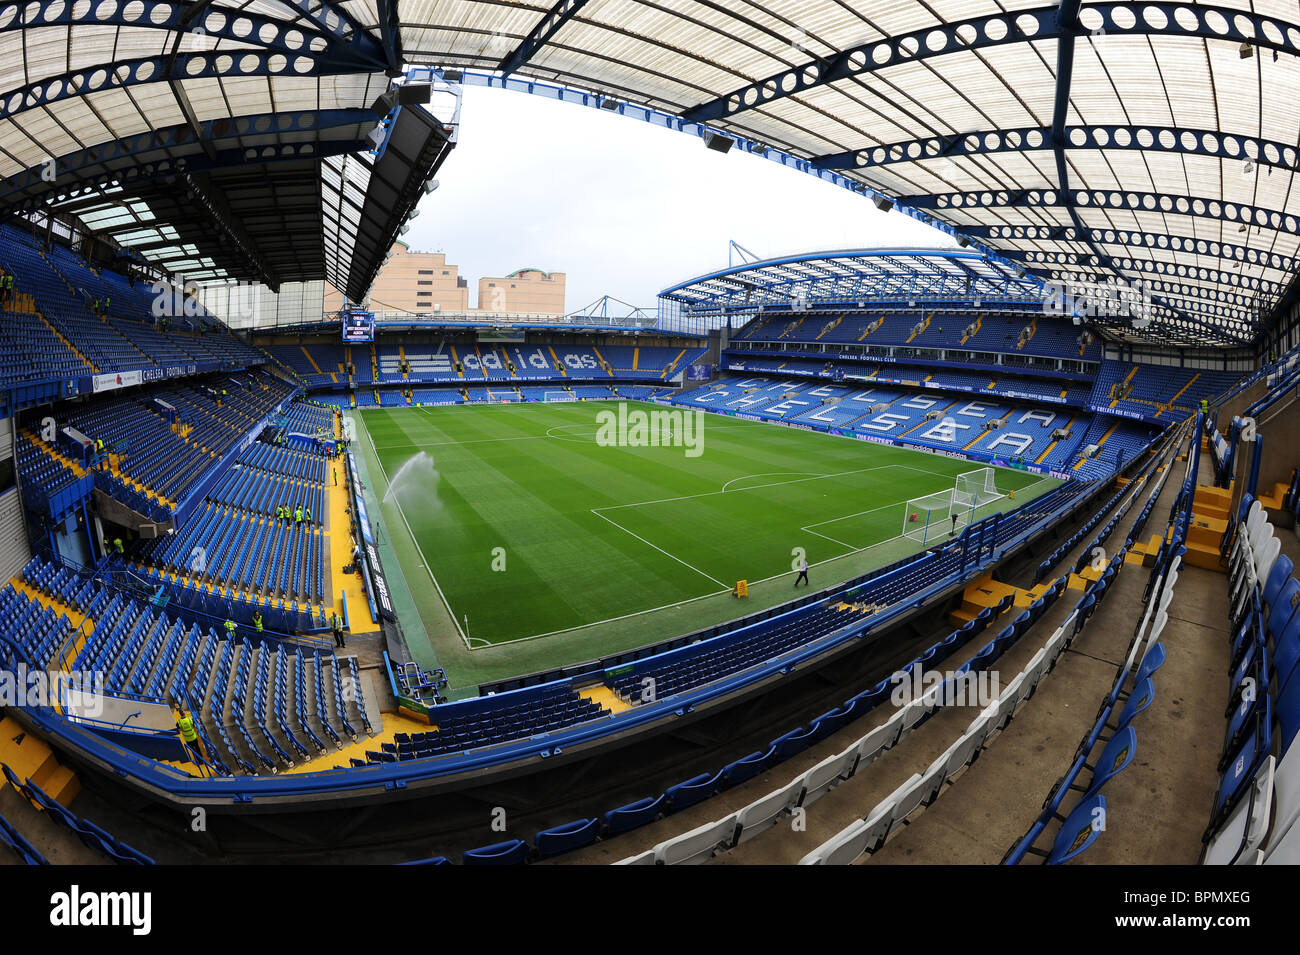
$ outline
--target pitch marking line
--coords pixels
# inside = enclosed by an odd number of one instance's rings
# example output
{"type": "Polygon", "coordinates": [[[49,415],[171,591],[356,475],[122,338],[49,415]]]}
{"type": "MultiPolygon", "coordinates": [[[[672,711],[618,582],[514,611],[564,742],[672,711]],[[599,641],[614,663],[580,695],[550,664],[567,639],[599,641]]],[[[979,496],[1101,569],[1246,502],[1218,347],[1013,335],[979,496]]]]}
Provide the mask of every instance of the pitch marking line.
{"type": "MultiPolygon", "coordinates": [[[[432,566],[425,555],[417,537],[413,532],[398,498],[394,497],[393,502],[407,529],[408,535],[415,546],[423,564],[453,624],[468,649],[473,649],[470,643],[470,639],[456,617],[432,570],[432,566]]],[[[381,457],[374,447],[373,437],[367,429],[367,434],[385,482],[385,493],[391,489],[391,484],[381,457]]],[[[383,500],[380,496],[378,502],[382,510],[383,500]]]]}
{"type": "MultiPolygon", "coordinates": [[[[948,476],[941,473],[905,465],[890,464],[805,477],[787,481],[772,482],[741,488],[734,491],[728,491],[725,486],[720,490],[653,500],[613,505],[606,505],[592,510],[596,511],[629,508],[686,500],[729,493],[737,493],[822,479],[839,477],[888,469],[907,469],[943,478],[948,476]]],[[[765,476],[762,474],[742,475],[728,483],[746,478],[765,476]]],[[[773,474],[786,473],[808,473],[806,472],[769,472],[773,474]]]]}
{"type": "Polygon", "coordinates": [[[664,549],[656,545],[599,512],[599,509],[590,509],[592,513],[600,517],[619,529],[677,562],[712,581],[727,590],[731,590],[726,584],[664,549]]]}

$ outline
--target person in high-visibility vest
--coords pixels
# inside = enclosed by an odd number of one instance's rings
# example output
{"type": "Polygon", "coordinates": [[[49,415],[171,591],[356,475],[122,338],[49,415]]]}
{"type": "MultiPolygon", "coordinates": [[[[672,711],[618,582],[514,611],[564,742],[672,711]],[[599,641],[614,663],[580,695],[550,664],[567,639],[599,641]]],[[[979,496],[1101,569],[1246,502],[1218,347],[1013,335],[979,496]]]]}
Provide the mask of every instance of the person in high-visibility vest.
{"type": "Polygon", "coordinates": [[[260,633],[263,631],[263,623],[262,616],[259,611],[254,613],[253,620],[254,625],[257,632],[260,633]]]}
{"type": "Polygon", "coordinates": [[[231,619],[227,619],[224,624],[224,627],[229,637],[233,637],[237,627],[236,623],[231,619]]]}
{"type": "Polygon", "coordinates": [[[303,517],[302,505],[298,505],[294,513],[294,518],[295,524],[301,524],[303,517]]]}
{"type": "Polygon", "coordinates": [[[114,550],[120,555],[124,554],[124,548],[123,541],[119,538],[115,538],[113,541],[114,550]]]}
{"type": "Polygon", "coordinates": [[[1200,406],[1202,414],[1208,414],[1209,410],[1208,399],[1203,397],[1200,402],[1200,406]]]}
{"type": "Polygon", "coordinates": [[[311,523],[312,517],[310,507],[304,507],[303,512],[303,518],[306,523],[311,523]]]}
{"type": "Polygon", "coordinates": [[[175,722],[183,744],[186,749],[202,755],[198,734],[192,717],[183,711],[175,722]]]}

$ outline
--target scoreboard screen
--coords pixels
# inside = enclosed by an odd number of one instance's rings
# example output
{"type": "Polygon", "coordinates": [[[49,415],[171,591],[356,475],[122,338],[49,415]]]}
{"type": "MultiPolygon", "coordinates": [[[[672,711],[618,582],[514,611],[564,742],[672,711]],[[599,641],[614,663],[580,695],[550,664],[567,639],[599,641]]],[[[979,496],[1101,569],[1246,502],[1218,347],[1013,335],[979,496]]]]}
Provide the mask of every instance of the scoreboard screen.
{"type": "Polygon", "coordinates": [[[369,311],[345,310],[342,313],[342,341],[350,343],[368,343],[374,341],[374,313],[369,311]]]}

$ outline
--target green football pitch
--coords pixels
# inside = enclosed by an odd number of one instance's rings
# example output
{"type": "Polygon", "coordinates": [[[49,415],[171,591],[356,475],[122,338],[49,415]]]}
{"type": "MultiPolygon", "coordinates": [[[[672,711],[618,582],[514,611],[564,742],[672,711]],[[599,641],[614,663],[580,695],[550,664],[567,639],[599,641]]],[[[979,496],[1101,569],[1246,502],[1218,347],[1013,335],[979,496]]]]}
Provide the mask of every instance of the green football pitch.
{"type": "MultiPolygon", "coordinates": [[[[452,631],[468,650],[579,633],[610,636],[569,646],[566,656],[581,658],[658,640],[790,598],[798,555],[806,554],[813,588],[818,590],[920,549],[921,543],[901,536],[907,500],[953,488],[956,474],[979,467],[972,462],[727,416],[700,414],[698,436],[681,421],[667,446],[635,446],[637,431],[612,444],[599,415],[617,412],[617,402],[585,402],[366,409],[360,430],[382,474],[371,478],[393,536],[395,512],[414,545],[398,561],[429,633],[452,631]],[[743,578],[757,597],[740,607],[729,592],[743,578]]],[[[1008,468],[995,472],[999,492],[1019,492],[980,509],[979,515],[1022,504],[1058,483],[1054,480],[1008,468]]],[[[632,418],[664,406],[626,403],[632,418]]]]}

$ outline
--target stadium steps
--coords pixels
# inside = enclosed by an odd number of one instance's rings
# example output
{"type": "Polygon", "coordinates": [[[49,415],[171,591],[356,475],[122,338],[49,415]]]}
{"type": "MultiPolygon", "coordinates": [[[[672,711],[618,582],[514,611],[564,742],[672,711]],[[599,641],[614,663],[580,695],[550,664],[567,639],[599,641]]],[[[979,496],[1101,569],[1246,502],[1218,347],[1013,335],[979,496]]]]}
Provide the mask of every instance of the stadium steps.
{"type": "MultiPolygon", "coordinates": [[[[969,335],[963,335],[960,343],[963,347],[969,340],[977,336],[982,326],[982,320],[985,313],[980,313],[977,317],[975,323],[975,327],[969,335]]],[[[992,388],[996,382],[991,382],[988,388],[992,388]]]]}
{"type": "Polygon", "coordinates": [[[324,373],[314,358],[310,353],[305,345],[300,345],[301,350],[311,366],[317,374],[324,374],[324,373]]]}
{"type": "Polygon", "coordinates": [[[917,337],[922,334],[928,329],[930,322],[933,317],[934,313],[928,314],[921,324],[921,326],[906,339],[906,343],[909,344],[917,337]]]}
{"type": "Polygon", "coordinates": [[[616,713],[631,709],[632,705],[625,701],[615,693],[613,689],[603,683],[595,683],[588,686],[576,687],[575,691],[581,699],[595,703],[603,709],[616,713]]]}
{"type": "Polygon", "coordinates": [[[831,332],[843,322],[845,315],[841,315],[825,325],[821,331],[814,340],[818,341],[831,332]]]}
{"type": "Polygon", "coordinates": [[[1194,493],[1192,522],[1188,528],[1186,543],[1187,548],[1186,561],[1191,565],[1219,573],[1225,572],[1220,563],[1220,546],[1228,525],[1227,519],[1231,505],[1231,490],[1200,485],[1194,493]]]}
{"type": "Polygon", "coordinates": [[[668,380],[675,370],[679,362],[686,353],[687,349],[683,348],[672,360],[665,368],[660,376],[661,380],[668,380]]]}
{"type": "Polygon", "coordinates": [[[900,439],[908,435],[914,431],[926,425],[931,425],[934,420],[942,420],[942,417],[959,403],[961,403],[961,399],[952,402],[940,410],[938,419],[932,419],[925,417],[919,422],[897,436],[900,439]]]}
{"type": "Polygon", "coordinates": [[[120,456],[116,454],[108,454],[109,469],[111,473],[129,487],[138,491],[167,508],[174,508],[176,504],[154,489],[123,473],[120,467],[120,456]]]}
{"type": "Polygon", "coordinates": [[[1134,364],[1124,379],[1117,385],[1112,387],[1111,393],[1112,399],[1108,407],[1112,408],[1116,407],[1120,399],[1117,394],[1121,388],[1128,385],[1139,370],[1140,365],[1134,364]]]}
{"type": "Polygon", "coordinates": [[[1201,377],[1201,373],[1197,372],[1185,385],[1164,404],[1160,406],[1157,413],[1157,417],[1174,407],[1178,399],[1201,377]]]}
{"type": "Polygon", "coordinates": [[[982,440],[992,434],[993,430],[981,430],[976,436],[976,437],[963,447],[963,451],[969,450],[971,449],[982,440]]]}
{"type": "Polygon", "coordinates": [[[1018,340],[1016,346],[1016,350],[1023,350],[1024,346],[1032,340],[1037,331],[1037,320],[1035,316],[1028,327],[1029,329],[1029,334],[1023,338],[1018,340]]]}
{"type": "MultiPolygon", "coordinates": [[[[1037,465],[1041,464],[1052,452],[1058,444],[1060,439],[1054,438],[1034,462],[1037,465]]],[[[1078,420],[1077,416],[1072,416],[1066,425],[1065,430],[1072,433],[1074,424],[1078,420]]]]}
{"type": "Polygon", "coordinates": [[[27,437],[34,445],[52,459],[72,470],[76,476],[80,477],[88,473],[84,468],[42,440],[33,432],[28,429],[23,429],[19,432],[27,437]]]}
{"type": "MultiPolygon", "coordinates": [[[[37,736],[28,732],[11,717],[5,717],[0,722],[0,760],[12,770],[19,780],[30,780],[36,783],[50,796],[66,806],[78,795],[81,789],[80,781],[72,770],[60,764],[50,746],[37,736]]],[[[8,784],[0,780],[0,787],[8,784]]]]}
{"type": "Polygon", "coordinates": [[[592,350],[594,353],[600,366],[610,378],[616,377],[613,372],[613,368],[601,353],[599,349],[593,346],[592,350]]]}
{"type": "Polygon", "coordinates": [[[31,308],[31,313],[41,320],[57,338],[81,360],[96,373],[100,371],[99,367],[88,359],[84,354],[35,308],[31,308]]]}
{"type": "MultiPolygon", "coordinates": [[[[68,662],[76,659],[95,627],[95,621],[79,610],[29,585],[20,576],[16,576],[8,582],[18,592],[66,617],[69,622],[69,640],[56,650],[52,659],[68,662]]],[[[66,666],[62,668],[66,673],[66,666]]]]}
{"type": "MultiPolygon", "coordinates": [[[[567,371],[563,363],[560,359],[553,346],[549,345],[547,347],[554,363],[554,367],[558,370],[561,378],[568,378],[567,371]]],[[[453,347],[453,356],[454,354],[454,345],[453,347]]]]}
{"type": "MultiPolygon", "coordinates": [[[[1116,421],[1102,436],[1097,443],[1098,455],[1100,455],[1100,450],[1119,427],[1120,422],[1116,421]]],[[[1090,459],[1081,455],[1079,460],[1075,463],[1072,469],[1076,471],[1080,469],[1085,462],[1090,459]]]]}
{"type": "Polygon", "coordinates": [[[639,369],[639,346],[635,346],[633,351],[632,370],[635,371],[639,369]]]}
{"type": "Polygon", "coordinates": [[[949,613],[949,622],[957,629],[971,620],[986,607],[994,607],[1007,596],[1013,596],[1013,607],[1025,608],[1050,588],[1051,581],[1026,589],[1019,588],[993,579],[992,574],[988,574],[969,584],[964,590],[962,604],[956,609],[949,613]]]}

